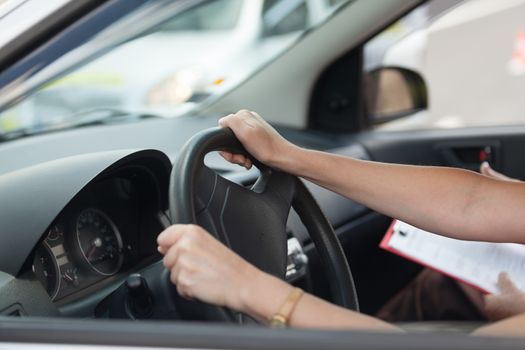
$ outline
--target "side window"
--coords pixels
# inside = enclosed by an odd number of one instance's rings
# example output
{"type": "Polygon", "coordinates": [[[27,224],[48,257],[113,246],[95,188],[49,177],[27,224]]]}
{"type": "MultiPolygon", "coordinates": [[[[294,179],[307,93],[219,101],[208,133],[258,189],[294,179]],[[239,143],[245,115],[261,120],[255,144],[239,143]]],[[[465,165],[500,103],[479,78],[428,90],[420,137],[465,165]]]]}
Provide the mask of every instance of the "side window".
{"type": "Polygon", "coordinates": [[[419,7],[370,40],[364,47],[364,80],[367,112],[376,128],[391,130],[434,128],[451,128],[498,125],[525,124],[525,43],[525,0],[464,0],[432,0],[419,7]]]}
{"type": "Polygon", "coordinates": [[[308,26],[308,14],[307,3],[303,0],[265,0],[263,7],[263,37],[276,36],[305,30],[308,26]]]}
{"type": "Polygon", "coordinates": [[[243,3],[242,0],[220,0],[207,3],[202,6],[193,9],[189,11],[183,16],[177,17],[161,26],[157,31],[161,32],[196,31],[206,31],[229,30],[234,28],[238,21],[243,3]]]}

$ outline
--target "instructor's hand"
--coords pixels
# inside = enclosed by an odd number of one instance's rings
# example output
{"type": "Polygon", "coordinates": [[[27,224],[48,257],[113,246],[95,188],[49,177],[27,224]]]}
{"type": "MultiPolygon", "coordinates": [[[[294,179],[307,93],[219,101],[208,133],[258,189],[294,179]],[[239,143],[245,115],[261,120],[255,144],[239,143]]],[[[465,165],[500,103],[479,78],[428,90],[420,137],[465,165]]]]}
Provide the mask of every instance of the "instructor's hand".
{"type": "MultiPolygon", "coordinates": [[[[281,136],[276,130],[260,117],[257,113],[246,110],[241,110],[238,112],[219,119],[219,126],[231,128],[233,132],[249,153],[261,162],[272,167],[284,170],[286,161],[291,151],[296,147],[281,136]]],[[[252,165],[251,161],[243,155],[226,152],[221,152],[221,154],[227,161],[244,166],[249,169],[252,165]]]]}
{"type": "Polygon", "coordinates": [[[525,293],[518,288],[514,284],[506,273],[500,273],[498,280],[498,286],[500,290],[500,294],[488,295],[485,296],[485,314],[490,320],[495,321],[517,315],[525,312],[525,293]]]}
{"type": "Polygon", "coordinates": [[[515,182],[519,182],[521,181],[507,176],[493,169],[488,162],[484,161],[480,166],[480,173],[489,177],[496,179],[515,182]]]}

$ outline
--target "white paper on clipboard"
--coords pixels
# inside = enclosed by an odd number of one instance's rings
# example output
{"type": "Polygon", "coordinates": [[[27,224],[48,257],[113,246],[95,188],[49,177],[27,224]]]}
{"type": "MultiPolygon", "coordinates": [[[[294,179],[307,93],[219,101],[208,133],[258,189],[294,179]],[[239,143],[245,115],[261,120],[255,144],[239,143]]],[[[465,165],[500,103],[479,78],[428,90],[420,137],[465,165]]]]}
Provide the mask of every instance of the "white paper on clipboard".
{"type": "Polygon", "coordinates": [[[497,281],[499,273],[503,271],[508,273],[511,279],[519,289],[525,291],[525,245],[508,243],[496,243],[459,240],[441,236],[417,228],[401,221],[395,220],[380,244],[382,248],[429,267],[480,289],[489,293],[498,293],[497,281]]]}

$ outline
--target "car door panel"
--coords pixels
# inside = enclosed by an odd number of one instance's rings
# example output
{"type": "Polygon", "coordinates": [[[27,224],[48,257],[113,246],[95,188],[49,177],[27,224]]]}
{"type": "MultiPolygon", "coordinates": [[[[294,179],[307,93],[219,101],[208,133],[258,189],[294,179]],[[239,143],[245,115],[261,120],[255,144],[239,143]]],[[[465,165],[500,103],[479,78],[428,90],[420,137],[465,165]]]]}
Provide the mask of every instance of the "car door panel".
{"type": "MultiPolygon", "coordinates": [[[[372,160],[397,163],[473,168],[473,161],[461,159],[461,152],[469,149],[481,151],[488,147],[492,153],[489,160],[495,169],[515,178],[525,178],[525,165],[522,159],[522,151],[525,144],[525,126],[506,126],[458,129],[448,130],[450,129],[395,132],[370,132],[362,135],[358,138],[369,154],[372,160]]],[[[480,158],[476,166],[481,162],[480,158]]]]}
{"type": "MultiPolygon", "coordinates": [[[[358,138],[348,137],[347,142],[360,142],[371,160],[392,163],[456,167],[474,170],[478,170],[483,157],[497,170],[509,176],[520,179],[525,179],[525,168],[522,151],[525,147],[525,126],[477,128],[447,130],[431,130],[396,132],[370,132],[361,134],[358,138]]],[[[397,257],[379,248],[379,242],[388,228],[391,219],[369,210],[359,217],[347,216],[348,220],[345,224],[334,225],[350,262],[363,312],[373,314],[391,297],[415,276],[421,267],[402,258],[397,257]]],[[[312,259],[314,266],[316,260],[312,259]]]]}

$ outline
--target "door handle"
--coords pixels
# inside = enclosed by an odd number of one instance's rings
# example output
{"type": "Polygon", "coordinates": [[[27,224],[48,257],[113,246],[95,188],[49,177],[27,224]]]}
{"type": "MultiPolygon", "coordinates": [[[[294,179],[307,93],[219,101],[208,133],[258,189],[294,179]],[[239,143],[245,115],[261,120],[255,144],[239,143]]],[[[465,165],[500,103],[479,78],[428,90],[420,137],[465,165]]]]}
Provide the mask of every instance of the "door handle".
{"type": "Polygon", "coordinates": [[[500,170],[500,145],[498,141],[490,141],[488,142],[472,142],[450,143],[439,144],[435,146],[441,154],[445,163],[445,165],[467,169],[475,171],[479,171],[480,165],[486,160],[495,170],[500,170]]]}

